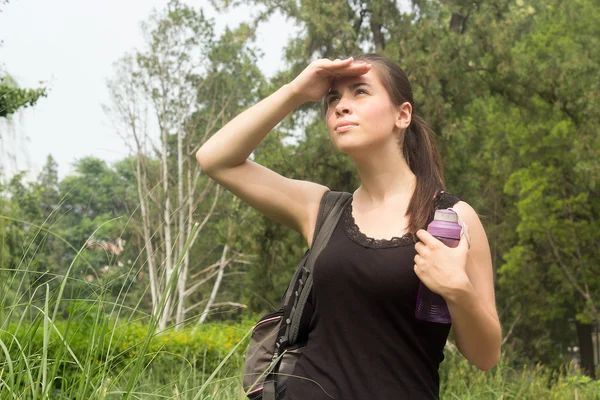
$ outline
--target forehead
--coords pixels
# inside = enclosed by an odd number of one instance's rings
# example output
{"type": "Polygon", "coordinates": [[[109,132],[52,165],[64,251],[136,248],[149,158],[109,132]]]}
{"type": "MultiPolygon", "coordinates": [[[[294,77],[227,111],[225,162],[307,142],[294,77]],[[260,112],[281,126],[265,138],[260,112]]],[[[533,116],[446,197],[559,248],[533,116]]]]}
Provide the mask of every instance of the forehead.
{"type": "Polygon", "coordinates": [[[333,79],[331,84],[330,91],[338,91],[347,87],[354,84],[361,83],[366,83],[372,86],[380,86],[381,84],[378,76],[373,67],[372,69],[365,74],[358,76],[339,76],[333,79]]]}

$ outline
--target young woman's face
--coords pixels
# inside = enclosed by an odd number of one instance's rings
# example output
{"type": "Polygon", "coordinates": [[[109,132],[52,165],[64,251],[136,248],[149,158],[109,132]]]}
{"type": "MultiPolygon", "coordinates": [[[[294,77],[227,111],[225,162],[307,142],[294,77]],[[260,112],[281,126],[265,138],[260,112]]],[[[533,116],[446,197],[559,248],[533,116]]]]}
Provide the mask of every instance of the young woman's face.
{"type": "MultiPolygon", "coordinates": [[[[380,81],[377,71],[373,68],[366,74],[356,77],[340,77],[335,80],[325,99],[327,105],[326,122],[329,133],[336,148],[345,153],[350,153],[356,150],[374,148],[391,143],[398,144],[396,139],[400,130],[404,129],[402,112],[399,107],[393,104],[385,88],[380,81]]],[[[407,121],[410,122],[410,114],[407,121]]]]}

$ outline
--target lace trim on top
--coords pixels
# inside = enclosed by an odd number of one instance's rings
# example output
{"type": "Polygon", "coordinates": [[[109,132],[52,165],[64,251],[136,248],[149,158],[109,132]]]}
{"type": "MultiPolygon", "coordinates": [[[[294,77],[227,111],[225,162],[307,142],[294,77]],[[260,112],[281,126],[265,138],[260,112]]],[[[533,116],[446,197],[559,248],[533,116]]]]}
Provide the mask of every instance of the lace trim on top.
{"type": "Polygon", "coordinates": [[[412,234],[408,233],[400,237],[393,237],[390,239],[377,239],[369,237],[362,233],[356,223],[352,214],[352,202],[350,201],[345,208],[343,212],[344,229],[347,237],[356,243],[364,247],[378,249],[410,245],[416,243],[412,234]]]}

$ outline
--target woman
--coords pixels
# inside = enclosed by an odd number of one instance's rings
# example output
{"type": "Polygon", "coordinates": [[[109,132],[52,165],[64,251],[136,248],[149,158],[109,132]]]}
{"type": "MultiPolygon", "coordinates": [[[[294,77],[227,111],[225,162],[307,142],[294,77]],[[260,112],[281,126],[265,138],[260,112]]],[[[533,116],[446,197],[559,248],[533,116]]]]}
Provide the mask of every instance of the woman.
{"type": "Polygon", "coordinates": [[[361,182],[326,247],[315,263],[313,279],[314,314],[311,320],[308,343],[287,385],[286,399],[434,399],[439,397],[439,368],[450,325],[419,321],[413,316],[419,279],[430,289],[444,297],[450,310],[457,347],[470,362],[483,370],[491,369],[500,358],[501,330],[495,304],[490,250],[483,227],[475,211],[466,203],[455,198],[449,203],[469,227],[470,247],[464,234],[457,248],[448,248],[424,230],[433,210],[434,197],[444,187],[442,166],[433,135],[423,120],[415,115],[411,87],[405,73],[396,64],[381,56],[369,54],[343,60],[318,60],[312,63],[294,80],[232,120],[211,138],[197,153],[197,159],[205,173],[263,214],[301,233],[310,247],[321,197],[330,189],[317,183],[288,179],[247,159],[268,132],[288,114],[305,102],[317,101],[325,96],[326,123],[333,145],[353,159],[361,182]]]}

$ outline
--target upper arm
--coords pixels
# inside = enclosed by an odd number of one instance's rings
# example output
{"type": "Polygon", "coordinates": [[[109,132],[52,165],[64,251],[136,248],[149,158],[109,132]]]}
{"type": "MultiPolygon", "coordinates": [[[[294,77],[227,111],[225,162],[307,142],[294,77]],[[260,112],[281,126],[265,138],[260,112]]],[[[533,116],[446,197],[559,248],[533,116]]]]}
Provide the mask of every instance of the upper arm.
{"type": "Polygon", "coordinates": [[[467,256],[466,272],[472,285],[487,311],[497,319],[498,317],[495,300],[494,287],[494,279],[491,254],[488,239],[482,224],[475,210],[466,202],[460,201],[453,208],[468,227],[468,232],[471,242],[471,246],[467,256]]]}
{"type": "MultiPolygon", "coordinates": [[[[310,247],[320,203],[325,192],[330,189],[322,185],[307,181],[289,179],[265,167],[250,160],[247,160],[241,164],[230,168],[203,169],[205,173],[240,199],[270,219],[283,224],[301,233],[310,247]]],[[[197,157],[202,169],[200,153],[197,157]]]]}

